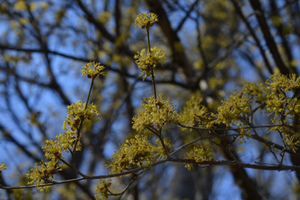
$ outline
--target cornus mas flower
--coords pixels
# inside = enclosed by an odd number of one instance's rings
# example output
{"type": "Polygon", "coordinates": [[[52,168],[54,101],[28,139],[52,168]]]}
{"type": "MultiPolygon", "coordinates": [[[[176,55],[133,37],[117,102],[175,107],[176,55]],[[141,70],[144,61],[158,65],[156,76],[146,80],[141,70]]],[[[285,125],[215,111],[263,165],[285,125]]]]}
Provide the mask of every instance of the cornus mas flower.
{"type": "MultiPolygon", "coordinates": [[[[108,164],[105,166],[110,169],[110,173],[117,173],[132,169],[139,167],[148,167],[152,164],[156,162],[158,159],[166,157],[166,153],[164,148],[160,140],[158,138],[155,142],[155,145],[152,145],[147,137],[143,135],[135,135],[135,137],[130,139],[126,140],[126,142],[121,145],[118,150],[113,153],[113,157],[109,159],[108,164]]],[[[164,138],[163,140],[166,148],[170,151],[173,147],[168,139],[164,138]]]]}
{"type": "Polygon", "coordinates": [[[140,75],[141,77],[142,75],[144,80],[148,75],[150,78],[151,72],[151,67],[155,68],[157,65],[158,64],[163,64],[164,60],[166,59],[166,55],[163,50],[158,47],[153,47],[152,49],[151,47],[151,52],[147,52],[147,54],[145,49],[144,48],[141,52],[137,52],[137,53],[134,57],[136,63],[142,71],[140,75]]]}
{"type": "MultiPolygon", "coordinates": [[[[210,146],[208,145],[204,146],[201,146],[195,147],[189,152],[185,154],[185,160],[190,160],[198,162],[209,161],[213,160],[212,159],[212,150],[210,146]]],[[[193,168],[193,164],[189,163],[188,163],[184,166],[189,170],[191,170],[193,168]]]]}
{"type": "Polygon", "coordinates": [[[82,71],[82,76],[87,75],[88,78],[96,78],[100,75],[103,75],[104,77],[105,73],[101,71],[105,70],[104,69],[104,65],[103,67],[100,62],[96,63],[97,62],[91,62],[87,63],[84,67],[82,67],[81,73],[82,71]]]}
{"type": "Polygon", "coordinates": [[[139,132],[145,131],[146,132],[151,132],[148,127],[160,128],[167,123],[171,122],[175,122],[177,118],[177,113],[175,110],[174,106],[170,101],[169,99],[165,100],[163,99],[161,93],[156,100],[153,96],[149,98],[144,98],[145,104],[143,101],[141,105],[142,107],[138,115],[133,117],[133,124],[132,128],[137,130],[139,132]]]}
{"type": "Polygon", "coordinates": [[[5,164],[2,162],[0,164],[0,176],[2,172],[3,171],[7,169],[5,164]]]}
{"type": "Polygon", "coordinates": [[[152,154],[158,149],[156,147],[152,145],[146,136],[139,135],[135,135],[135,137],[130,139],[126,140],[126,142],[121,145],[117,151],[113,153],[113,157],[109,159],[108,164],[105,166],[110,169],[110,173],[117,173],[122,172],[125,170],[133,169],[139,167],[146,167],[150,165],[156,161],[156,157],[152,154]]]}
{"type": "Polygon", "coordinates": [[[158,21],[158,16],[156,14],[152,13],[142,13],[140,14],[139,14],[135,20],[135,24],[134,24],[135,26],[143,29],[147,27],[155,25],[153,24],[158,21]]]}
{"type": "Polygon", "coordinates": [[[100,120],[101,119],[95,118],[95,116],[99,116],[99,114],[95,105],[93,104],[87,104],[87,107],[85,102],[83,105],[83,102],[79,100],[79,101],[76,102],[67,107],[68,109],[68,116],[67,114],[66,119],[64,122],[63,128],[64,130],[68,130],[69,128],[72,130],[76,130],[83,119],[86,119],[91,120],[94,122],[96,122],[100,120]]]}
{"type": "Polygon", "coordinates": [[[108,198],[108,189],[111,185],[111,180],[109,179],[104,179],[106,180],[100,179],[98,182],[97,187],[96,185],[96,190],[95,199],[98,200],[102,200],[100,199],[107,200],[108,198]]]}
{"type": "Polygon", "coordinates": [[[100,121],[100,119],[95,117],[100,115],[99,114],[97,110],[97,107],[93,104],[87,104],[79,100],[79,101],[76,102],[67,107],[68,109],[68,116],[67,114],[66,119],[63,123],[63,126],[64,134],[59,134],[56,139],[60,142],[62,147],[63,147],[64,151],[67,151],[73,147],[75,141],[78,140],[78,145],[76,149],[76,150],[80,150],[80,142],[76,136],[77,134],[77,130],[80,126],[83,120],[91,120],[94,122],[100,121]]]}
{"type": "MultiPolygon", "coordinates": [[[[198,125],[203,128],[209,123],[210,119],[208,115],[209,115],[209,111],[208,110],[205,106],[201,105],[202,101],[202,99],[198,97],[193,96],[191,100],[186,102],[185,107],[181,111],[178,118],[178,122],[184,125],[192,127],[198,125]]],[[[183,127],[182,126],[182,130],[188,129],[183,127]]]]}
{"type": "Polygon", "coordinates": [[[51,177],[59,171],[61,171],[61,165],[58,165],[57,162],[58,161],[52,160],[49,162],[45,162],[41,161],[40,163],[36,163],[34,169],[32,169],[26,174],[27,178],[31,180],[31,181],[28,182],[29,185],[36,184],[36,187],[42,191],[45,189],[47,191],[49,191],[50,187],[50,186],[39,187],[39,185],[45,184],[51,182],[51,177]]]}

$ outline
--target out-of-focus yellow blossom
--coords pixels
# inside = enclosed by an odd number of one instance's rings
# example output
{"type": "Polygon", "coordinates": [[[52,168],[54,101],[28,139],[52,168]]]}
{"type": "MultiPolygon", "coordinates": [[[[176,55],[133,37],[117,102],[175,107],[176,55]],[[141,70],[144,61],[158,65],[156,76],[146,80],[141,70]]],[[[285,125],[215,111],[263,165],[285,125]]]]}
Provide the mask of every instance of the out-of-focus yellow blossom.
{"type": "MultiPolygon", "coordinates": [[[[210,120],[208,109],[205,106],[201,105],[202,101],[202,99],[198,97],[193,96],[191,100],[186,102],[185,106],[178,116],[178,122],[186,126],[192,127],[198,125],[204,128],[210,120]]],[[[185,130],[187,128],[182,128],[182,130],[185,130]]]]}
{"type": "Polygon", "coordinates": [[[212,114],[212,116],[216,118],[215,122],[213,123],[220,124],[224,124],[227,126],[235,125],[236,123],[240,121],[243,116],[250,115],[251,113],[251,99],[247,96],[245,95],[241,92],[234,92],[231,96],[221,103],[223,104],[217,108],[217,112],[216,114],[212,114]]]}
{"type": "Polygon", "coordinates": [[[104,66],[99,62],[91,62],[87,63],[84,67],[82,67],[81,73],[82,71],[82,76],[87,75],[88,78],[96,78],[100,75],[105,75],[105,72],[103,72],[104,68],[104,66]]]}
{"type": "Polygon", "coordinates": [[[278,117],[281,112],[285,111],[285,115],[289,115],[290,114],[292,118],[296,113],[299,114],[300,112],[300,97],[299,93],[300,87],[300,77],[296,78],[296,74],[293,74],[288,77],[284,75],[280,74],[275,74],[270,76],[270,80],[267,80],[266,83],[268,85],[267,90],[269,90],[270,96],[269,94],[266,103],[266,109],[271,113],[275,113],[276,117],[277,115],[278,117]],[[294,95],[291,97],[286,94],[288,92],[294,92],[294,95]]]}
{"type": "Polygon", "coordinates": [[[295,118],[300,112],[300,97],[299,93],[300,89],[300,77],[296,77],[296,75],[292,74],[288,76],[280,74],[274,74],[270,76],[270,80],[265,81],[267,85],[265,92],[266,93],[265,110],[267,110],[270,116],[273,112],[274,114],[271,120],[272,124],[277,125],[285,124],[286,126],[275,126],[266,130],[269,132],[276,132],[280,131],[280,133],[283,137],[282,139],[285,145],[295,152],[298,148],[300,142],[298,134],[296,130],[291,129],[287,126],[292,126],[292,123],[295,118]]]}
{"type": "Polygon", "coordinates": [[[151,13],[147,14],[149,13],[142,13],[140,14],[139,14],[135,20],[135,24],[134,24],[135,26],[143,29],[147,27],[155,25],[153,24],[158,21],[158,17],[157,14],[151,13]]]}
{"type": "Polygon", "coordinates": [[[162,94],[159,94],[157,99],[156,100],[153,96],[149,98],[144,98],[145,104],[143,101],[141,105],[142,108],[139,113],[138,115],[133,117],[133,124],[132,128],[137,130],[139,132],[146,132],[151,133],[151,132],[148,127],[153,127],[159,129],[163,127],[166,124],[170,122],[175,122],[177,118],[177,113],[174,108],[173,103],[171,103],[169,99],[163,101],[162,94]]]}
{"type": "Polygon", "coordinates": [[[7,169],[5,164],[2,162],[0,164],[0,176],[2,172],[3,171],[7,169]]]}
{"type": "Polygon", "coordinates": [[[111,180],[109,179],[101,179],[99,180],[98,181],[98,185],[97,183],[96,188],[95,199],[98,200],[107,200],[108,198],[108,189],[111,185],[111,180]]]}
{"type": "Polygon", "coordinates": [[[107,165],[105,166],[110,169],[110,173],[117,173],[122,172],[125,170],[127,170],[139,167],[146,167],[153,163],[157,160],[156,156],[152,153],[157,150],[157,147],[153,146],[147,138],[146,136],[136,135],[135,138],[129,139],[124,143],[123,143],[117,151],[113,153],[113,157],[109,160],[107,165]]]}
{"type": "Polygon", "coordinates": [[[92,120],[94,123],[101,120],[95,117],[100,115],[99,114],[96,106],[92,104],[88,104],[86,108],[86,103],[83,104],[80,100],[67,107],[68,109],[68,114],[65,121],[63,123],[63,127],[64,133],[56,136],[56,140],[46,140],[46,144],[43,148],[45,152],[45,156],[49,159],[62,158],[62,152],[67,152],[72,151],[74,146],[75,142],[77,142],[76,151],[81,150],[81,145],[80,140],[81,134],[77,136],[81,123],[85,120],[92,120]]]}
{"type": "MultiPolygon", "coordinates": [[[[194,162],[200,163],[204,161],[208,161],[212,160],[212,150],[210,146],[208,145],[204,146],[194,147],[190,152],[186,153],[185,158],[185,160],[196,161],[194,162]]],[[[192,163],[188,163],[184,166],[189,170],[191,170],[193,168],[193,164],[192,163]]]]}
{"type": "MultiPolygon", "coordinates": [[[[155,143],[157,146],[155,148],[156,154],[154,155],[158,158],[156,159],[161,159],[167,157],[167,153],[164,148],[160,139],[157,139],[155,142],[155,143]]],[[[174,146],[169,142],[171,141],[166,138],[164,138],[163,141],[166,148],[168,152],[172,151],[174,146]]]]}
{"type": "Polygon", "coordinates": [[[163,65],[165,58],[166,60],[166,55],[163,50],[158,47],[154,46],[156,47],[151,48],[151,52],[147,52],[146,54],[146,49],[141,50],[143,51],[137,53],[134,57],[136,63],[142,71],[140,75],[141,77],[142,75],[144,80],[147,76],[150,77],[151,73],[151,68],[155,68],[158,64],[162,64],[163,65]]]}
{"type": "Polygon", "coordinates": [[[37,188],[41,191],[44,191],[44,189],[49,192],[50,186],[38,187],[43,184],[51,183],[52,176],[57,173],[57,172],[62,170],[60,165],[59,164],[58,165],[56,160],[52,160],[49,162],[45,162],[41,161],[40,163],[36,163],[34,169],[31,169],[26,175],[27,178],[31,180],[31,181],[28,182],[29,185],[31,185],[35,184],[37,188]]]}

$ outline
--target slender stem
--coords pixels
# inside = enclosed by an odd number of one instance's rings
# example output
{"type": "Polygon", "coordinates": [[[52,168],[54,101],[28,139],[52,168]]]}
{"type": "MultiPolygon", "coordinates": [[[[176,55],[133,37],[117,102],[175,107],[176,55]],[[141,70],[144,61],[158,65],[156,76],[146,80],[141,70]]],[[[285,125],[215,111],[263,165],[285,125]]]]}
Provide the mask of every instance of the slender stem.
{"type": "Polygon", "coordinates": [[[136,179],[137,179],[138,175],[134,175],[132,180],[131,181],[126,187],[119,195],[120,195],[118,199],[119,200],[120,200],[122,196],[128,189],[136,179]]]}
{"type": "Polygon", "coordinates": [[[85,111],[87,108],[87,107],[90,97],[91,93],[95,78],[93,78],[95,77],[91,78],[91,81],[89,91],[86,102],[85,107],[85,111]]]}
{"type": "MultiPolygon", "coordinates": [[[[153,90],[155,99],[157,99],[156,88],[155,82],[154,71],[153,66],[150,66],[151,71],[151,75],[153,90]]],[[[149,24],[146,28],[147,34],[148,50],[148,51],[151,55],[150,37],[149,34],[149,24]]]]}
{"type": "Polygon", "coordinates": [[[149,27],[148,25],[146,29],[147,35],[148,49],[149,53],[151,53],[150,39],[149,31],[149,27]]]}
{"type": "MultiPolygon", "coordinates": [[[[80,138],[80,132],[84,119],[84,117],[80,122],[80,123],[77,129],[77,134],[75,142],[73,149],[72,153],[71,151],[72,157],[72,162],[75,167],[75,153],[78,142],[80,138]]],[[[95,78],[93,77],[92,76],[91,81],[89,91],[85,105],[84,110],[88,109],[87,108],[88,103],[90,98],[91,93],[95,78]]]]}

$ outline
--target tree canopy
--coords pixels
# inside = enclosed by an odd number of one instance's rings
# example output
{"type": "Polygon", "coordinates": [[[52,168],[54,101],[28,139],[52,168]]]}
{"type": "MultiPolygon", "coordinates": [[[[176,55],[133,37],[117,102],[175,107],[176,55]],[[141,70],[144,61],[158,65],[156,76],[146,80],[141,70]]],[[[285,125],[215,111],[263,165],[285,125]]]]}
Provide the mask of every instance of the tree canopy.
{"type": "Polygon", "coordinates": [[[300,1],[294,0],[193,0],[189,1],[167,0],[116,0],[112,1],[78,0],[0,0],[0,92],[0,156],[0,197],[8,199],[213,199],[290,199],[299,195],[300,167],[299,115],[300,111],[299,45],[300,41],[300,1]]]}

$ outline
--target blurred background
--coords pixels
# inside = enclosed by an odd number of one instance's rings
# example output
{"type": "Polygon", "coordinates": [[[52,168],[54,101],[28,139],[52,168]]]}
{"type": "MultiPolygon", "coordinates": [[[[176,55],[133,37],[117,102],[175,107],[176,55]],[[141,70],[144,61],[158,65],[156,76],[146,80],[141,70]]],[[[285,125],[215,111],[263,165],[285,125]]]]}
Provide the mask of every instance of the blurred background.
{"type": "MultiPolygon", "coordinates": [[[[106,68],[106,76],[96,80],[91,99],[99,108],[101,121],[95,124],[86,123],[83,128],[82,151],[76,154],[76,164],[83,173],[90,175],[108,174],[105,165],[117,146],[137,133],[132,129],[132,117],[138,113],[143,97],[152,97],[152,87],[150,78],[144,81],[139,76],[140,72],[133,58],[136,53],[147,47],[145,30],[134,27],[134,20],[141,12],[153,12],[159,16],[159,21],[150,30],[151,45],[160,47],[167,53],[165,65],[156,67],[156,76],[157,90],[174,103],[178,112],[192,95],[201,96],[205,105],[213,112],[233,90],[239,89],[248,82],[265,82],[272,73],[299,74],[300,14],[300,1],[296,0],[119,0],[0,0],[0,162],[4,162],[8,169],[1,174],[0,184],[12,186],[26,185],[27,181],[25,174],[39,161],[44,159],[42,147],[45,141],[61,133],[68,105],[79,100],[85,101],[90,83],[86,77],[81,77],[80,68],[90,61],[100,61],[106,68]]],[[[221,199],[299,199],[299,185],[300,173],[256,170],[221,166],[204,168],[198,167],[189,172],[182,164],[167,163],[151,169],[137,179],[121,199],[135,200],[142,199],[188,199],[192,200],[221,199]]],[[[91,180],[53,186],[48,194],[35,189],[17,190],[0,190],[0,199],[93,199],[96,181],[91,180]]],[[[251,139],[244,143],[235,145],[231,150],[244,163],[264,162],[272,162],[272,156],[266,147],[251,139]]],[[[176,147],[196,137],[196,133],[171,127],[163,132],[176,147]]],[[[114,192],[121,192],[130,181],[130,176],[126,176],[121,179],[112,179],[114,192]]],[[[55,179],[67,179],[78,177],[70,170],[66,169],[56,175],[55,179]]],[[[299,159],[286,157],[285,163],[296,165],[300,163],[299,159]]],[[[214,157],[221,160],[230,159],[220,152],[214,157]]],[[[255,119],[260,123],[268,123],[268,116],[255,119]]],[[[261,129],[260,135],[266,135],[265,130],[261,129]]]]}

